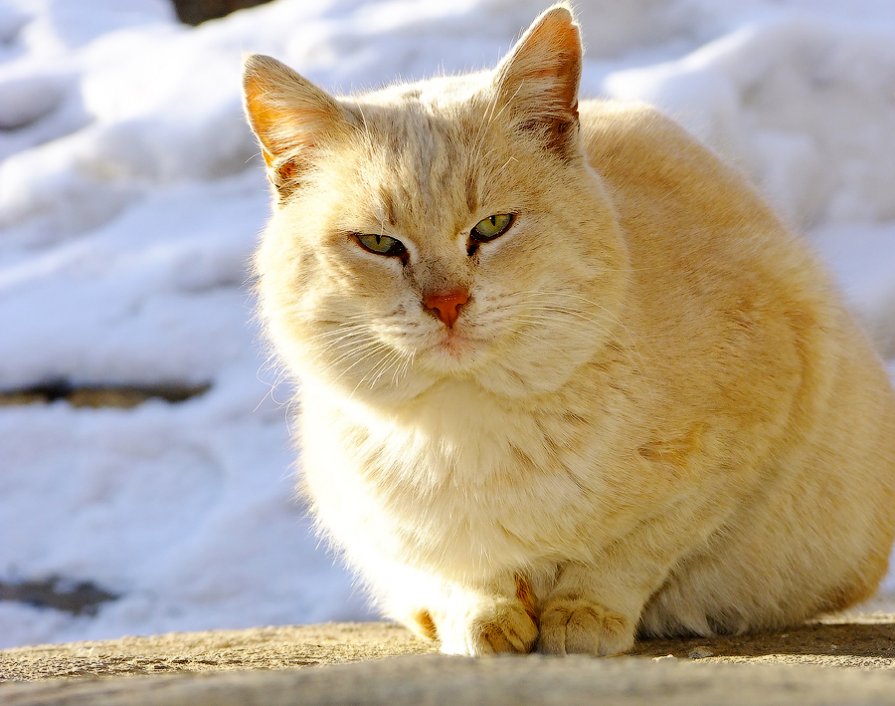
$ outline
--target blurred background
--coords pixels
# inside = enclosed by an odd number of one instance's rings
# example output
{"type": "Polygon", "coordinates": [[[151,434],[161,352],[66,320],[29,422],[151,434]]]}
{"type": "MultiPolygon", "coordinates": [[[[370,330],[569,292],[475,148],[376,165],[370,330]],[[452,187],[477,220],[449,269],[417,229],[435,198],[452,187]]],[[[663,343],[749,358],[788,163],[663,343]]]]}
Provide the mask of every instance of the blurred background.
{"type": "MultiPolygon", "coordinates": [[[[262,162],[242,116],[239,91],[241,58],[252,51],[275,55],[332,92],[351,92],[390,82],[492,66],[547,2],[527,0],[455,0],[450,3],[356,0],[81,0],[0,0],[0,646],[170,631],[364,618],[371,615],[349,579],[314,537],[291,480],[298,463],[288,438],[289,391],[258,338],[247,264],[269,210],[262,162]]],[[[791,224],[815,243],[895,374],[895,7],[890,0],[580,0],[576,4],[587,47],[582,94],[651,101],[745,170],[791,224]]]]}

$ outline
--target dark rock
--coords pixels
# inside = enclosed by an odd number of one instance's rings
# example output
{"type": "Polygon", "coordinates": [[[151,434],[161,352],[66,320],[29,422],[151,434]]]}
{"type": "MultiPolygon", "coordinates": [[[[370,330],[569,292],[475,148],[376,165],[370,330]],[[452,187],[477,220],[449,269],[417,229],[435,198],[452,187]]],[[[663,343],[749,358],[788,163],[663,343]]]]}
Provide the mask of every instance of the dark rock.
{"type": "Polygon", "coordinates": [[[0,601],[10,601],[24,603],[34,607],[55,609],[77,615],[94,615],[101,604],[118,599],[119,595],[110,592],[89,581],[69,581],[57,576],[40,580],[10,581],[0,581],[0,601]]]}
{"type": "Polygon", "coordinates": [[[186,24],[197,25],[207,20],[224,16],[238,10],[266,3],[270,0],[172,0],[179,19],[186,24]]]}

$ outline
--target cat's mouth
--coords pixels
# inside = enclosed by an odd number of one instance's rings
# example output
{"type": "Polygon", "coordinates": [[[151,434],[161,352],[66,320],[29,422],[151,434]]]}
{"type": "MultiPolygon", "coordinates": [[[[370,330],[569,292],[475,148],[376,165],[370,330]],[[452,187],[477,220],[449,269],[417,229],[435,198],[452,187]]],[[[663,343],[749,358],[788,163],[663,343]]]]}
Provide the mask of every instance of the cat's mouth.
{"type": "Polygon", "coordinates": [[[487,341],[484,339],[457,328],[445,328],[436,336],[436,340],[424,349],[425,356],[434,360],[438,365],[448,369],[465,368],[481,359],[484,353],[487,341]]]}

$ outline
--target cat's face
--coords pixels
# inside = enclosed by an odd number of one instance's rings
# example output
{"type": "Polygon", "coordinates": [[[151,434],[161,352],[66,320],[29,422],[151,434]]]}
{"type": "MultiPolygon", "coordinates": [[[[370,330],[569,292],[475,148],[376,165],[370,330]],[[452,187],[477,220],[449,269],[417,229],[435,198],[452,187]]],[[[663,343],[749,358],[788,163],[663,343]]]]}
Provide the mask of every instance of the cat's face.
{"type": "Polygon", "coordinates": [[[578,147],[576,112],[580,45],[574,24],[545,16],[523,38],[493,78],[440,81],[337,102],[287,70],[264,59],[254,70],[256,99],[253,104],[251,66],[247,87],[248,111],[265,150],[279,202],[258,255],[263,309],[279,349],[302,376],[333,384],[361,398],[402,401],[445,379],[466,377],[495,392],[516,397],[556,388],[590,355],[616,321],[614,311],[622,292],[624,255],[611,209],[578,147]],[[265,121],[277,127],[265,135],[265,121]]]}

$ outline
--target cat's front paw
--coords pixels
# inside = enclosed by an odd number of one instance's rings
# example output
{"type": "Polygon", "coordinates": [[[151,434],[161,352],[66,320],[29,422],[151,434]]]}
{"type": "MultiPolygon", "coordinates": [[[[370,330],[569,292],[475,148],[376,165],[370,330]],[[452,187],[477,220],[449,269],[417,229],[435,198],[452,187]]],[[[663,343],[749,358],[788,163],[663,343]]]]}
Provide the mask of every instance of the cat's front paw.
{"type": "Polygon", "coordinates": [[[556,598],[547,602],[540,616],[540,632],[538,648],[541,653],[560,655],[578,653],[604,656],[617,654],[630,650],[634,643],[635,625],[631,620],[620,614],[607,609],[597,603],[582,598],[556,598]]]}
{"type": "Polygon", "coordinates": [[[509,600],[496,602],[460,619],[450,620],[443,626],[438,624],[438,634],[442,641],[441,652],[448,654],[461,654],[475,656],[500,653],[526,653],[531,652],[538,636],[538,629],[536,623],[519,602],[509,600]]]}

